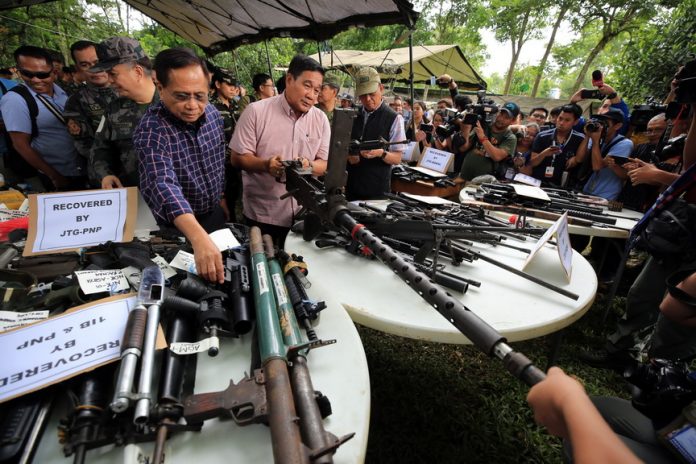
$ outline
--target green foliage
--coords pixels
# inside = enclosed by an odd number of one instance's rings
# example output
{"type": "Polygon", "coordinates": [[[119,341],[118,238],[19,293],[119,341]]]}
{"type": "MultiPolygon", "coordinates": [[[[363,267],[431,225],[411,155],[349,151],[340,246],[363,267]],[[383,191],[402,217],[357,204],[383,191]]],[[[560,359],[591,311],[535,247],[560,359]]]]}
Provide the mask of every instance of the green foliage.
{"type": "Polygon", "coordinates": [[[641,30],[639,34],[633,34],[625,47],[625,51],[617,65],[616,77],[620,88],[626,98],[634,103],[640,103],[649,95],[663,100],[669,91],[672,78],[678,66],[691,59],[696,52],[696,42],[693,35],[696,30],[696,0],[684,0],[679,6],[667,14],[656,17],[641,30]]]}

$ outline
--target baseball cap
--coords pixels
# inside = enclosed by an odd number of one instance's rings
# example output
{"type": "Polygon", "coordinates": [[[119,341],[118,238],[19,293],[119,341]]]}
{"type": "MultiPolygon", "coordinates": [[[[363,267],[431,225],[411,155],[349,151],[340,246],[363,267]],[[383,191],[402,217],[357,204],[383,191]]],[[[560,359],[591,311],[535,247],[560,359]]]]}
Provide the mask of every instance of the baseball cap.
{"type": "Polygon", "coordinates": [[[596,114],[591,116],[592,119],[608,120],[612,120],[616,122],[624,123],[625,119],[624,112],[617,108],[609,108],[609,110],[602,114],[596,114]]]}
{"type": "Polygon", "coordinates": [[[124,63],[137,61],[147,57],[140,44],[137,40],[127,37],[111,37],[96,45],[96,49],[99,62],[88,71],[93,72],[98,72],[107,71],[119,64],[124,63]]]}
{"type": "Polygon", "coordinates": [[[348,93],[344,93],[339,96],[339,97],[342,101],[343,100],[353,101],[353,97],[349,94],[348,93]]]}
{"type": "Polygon", "coordinates": [[[373,93],[377,91],[381,82],[379,74],[373,67],[364,67],[359,70],[355,76],[356,88],[355,96],[360,96],[373,93]]]}
{"type": "Polygon", "coordinates": [[[332,75],[325,75],[323,81],[322,85],[327,85],[332,87],[338,90],[340,89],[340,85],[339,81],[337,77],[332,75]]]}
{"type": "Polygon", "coordinates": [[[502,106],[500,110],[502,111],[506,111],[511,117],[516,118],[520,113],[520,109],[518,105],[516,103],[512,102],[507,102],[502,106]]]}

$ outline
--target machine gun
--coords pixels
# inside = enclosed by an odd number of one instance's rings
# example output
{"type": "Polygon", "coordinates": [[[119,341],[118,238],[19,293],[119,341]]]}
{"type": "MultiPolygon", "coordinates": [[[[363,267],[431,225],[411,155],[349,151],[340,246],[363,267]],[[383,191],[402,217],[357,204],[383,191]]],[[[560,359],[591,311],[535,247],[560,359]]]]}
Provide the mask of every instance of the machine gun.
{"type": "Polygon", "coordinates": [[[342,230],[349,233],[354,239],[370,249],[380,260],[386,264],[403,280],[485,353],[500,359],[511,373],[528,385],[534,385],[545,377],[544,373],[522,354],[514,351],[499,333],[440,287],[430,282],[429,278],[410,264],[362,224],[358,223],[350,213],[343,192],[347,176],[345,168],[348,154],[350,128],[355,114],[353,110],[337,109],[334,114],[327,173],[323,184],[294,161],[285,162],[288,194],[294,197],[306,212],[303,237],[312,239],[325,229],[342,230]]]}

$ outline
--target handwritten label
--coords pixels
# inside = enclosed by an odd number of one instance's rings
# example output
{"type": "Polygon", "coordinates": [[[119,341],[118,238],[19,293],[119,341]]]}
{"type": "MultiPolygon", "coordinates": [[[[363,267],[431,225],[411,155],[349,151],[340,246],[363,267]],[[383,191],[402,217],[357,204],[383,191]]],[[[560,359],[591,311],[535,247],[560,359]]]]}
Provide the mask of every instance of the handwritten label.
{"type": "Polygon", "coordinates": [[[24,312],[6,311],[0,311],[0,332],[23,326],[29,324],[46,319],[49,314],[49,310],[43,310],[39,311],[24,312]]]}
{"type": "Polygon", "coordinates": [[[268,283],[266,277],[266,268],[264,262],[260,262],[256,264],[256,269],[259,285],[259,294],[263,294],[269,291],[268,283]]]}
{"type": "Polygon", "coordinates": [[[193,254],[180,250],[174,258],[169,264],[172,267],[183,270],[189,272],[193,274],[197,274],[195,262],[193,254]]]}
{"type": "Polygon", "coordinates": [[[275,290],[276,296],[279,306],[286,305],[288,304],[288,298],[286,289],[285,284],[280,275],[276,274],[272,274],[272,278],[275,290]]]}
{"type": "Polygon", "coordinates": [[[128,194],[127,189],[115,189],[111,190],[100,190],[36,195],[37,210],[30,213],[36,216],[36,237],[26,243],[32,253],[52,252],[96,245],[109,241],[120,242],[124,240],[124,228],[127,216],[128,194]]]}
{"type": "Polygon", "coordinates": [[[135,306],[136,297],[128,297],[109,301],[97,302],[86,307],[24,327],[0,334],[0,350],[3,354],[3,361],[0,365],[0,402],[61,381],[93,367],[118,358],[120,354],[121,342],[130,309],[135,306]]]}
{"type": "Polygon", "coordinates": [[[0,220],[3,221],[7,220],[21,218],[26,217],[30,214],[26,211],[22,211],[14,210],[10,209],[0,208],[0,220]]]}
{"type": "Polygon", "coordinates": [[[212,347],[219,348],[219,337],[211,337],[192,343],[178,342],[180,343],[170,343],[169,350],[176,354],[181,355],[197,354],[198,353],[207,352],[212,347]]]}
{"type": "Polygon", "coordinates": [[[88,295],[96,293],[105,292],[113,293],[122,291],[131,288],[128,281],[122,270],[88,270],[84,271],[75,271],[80,287],[84,293],[88,295]]]}
{"type": "Polygon", "coordinates": [[[445,174],[453,160],[453,153],[428,147],[425,151],[419,162],[418,166],[436,171],[445,174]]]}
{"type": "Polygon", "coordinates": [[[158,255],[150,260],[157,264],[162,271],[165,279],[170,279],[176,275],[176,271],[168,264],[164,258],[158,255]]]}

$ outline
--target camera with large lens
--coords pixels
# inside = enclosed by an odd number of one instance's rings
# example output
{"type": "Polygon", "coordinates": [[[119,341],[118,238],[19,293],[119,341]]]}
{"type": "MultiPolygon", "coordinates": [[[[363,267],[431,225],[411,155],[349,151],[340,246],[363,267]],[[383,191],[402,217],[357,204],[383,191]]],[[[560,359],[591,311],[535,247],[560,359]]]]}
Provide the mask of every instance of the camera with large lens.
{"type": "Polygon", "coordinates": [[[636,387],[632,401],[633,406],[648,417],[658,422],[666,422],[671,420],[679,414],[684,407],[696,398],[696,379],[685,364],[662,359],[652,359],[649,363],[643,364],[637,363],[626,369],[623,376],[626,380],[636,387]]]}
{"type": "Polygon", "coordinates": [[[634,106],[631,115],[631,122],[637,130],[642,132],[646,130],[648,122],[655,116],[661,113],[665,113],[667,110],[667,105],[663,105],[652,98],[650,98],[643,104],[634,106]]]}
{"type": "Polygon", "coordinates": [[[602,130],[604,126],[601,120],[597,119],[592,119],[586,123],[585,126],[586,130],[591,133],[597,132],[602,130]]]}
{"type": "Polygon", "coordinates": [[[432,124],[422,123],[421,123],[418,129],[426,133],[431,133],[434,127],[432,124]]]}

